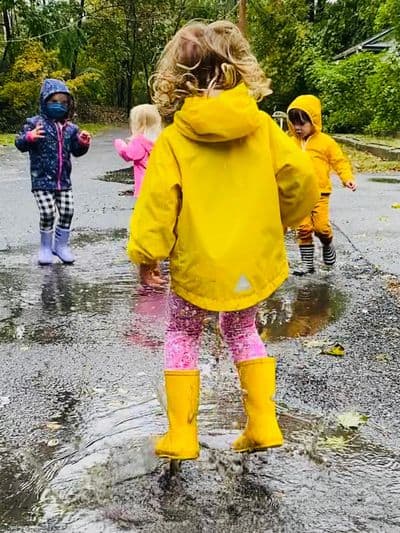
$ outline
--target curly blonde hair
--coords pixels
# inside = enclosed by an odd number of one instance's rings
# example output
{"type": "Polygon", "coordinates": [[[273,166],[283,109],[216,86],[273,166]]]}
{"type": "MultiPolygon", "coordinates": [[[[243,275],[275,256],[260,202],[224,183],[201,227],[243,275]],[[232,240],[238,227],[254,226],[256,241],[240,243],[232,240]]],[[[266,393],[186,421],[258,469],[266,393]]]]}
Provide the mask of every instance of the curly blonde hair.
{"type": "Polygon", "coordinates": [[[266,76],[251,51],[249,44],[236,25],[228,21],[217,21],[210,24],[199,22],[192,22],[182,27],[167,44],[161,56],[150,82],[154,102],[163,118],[168,121],[182,105],[186,97],[210,93],[213,90],[224,90],[233,88],[242,82],[248,87],[251,94],[258,102],[272,92],[270,88],[270,81],[266,76]]]}

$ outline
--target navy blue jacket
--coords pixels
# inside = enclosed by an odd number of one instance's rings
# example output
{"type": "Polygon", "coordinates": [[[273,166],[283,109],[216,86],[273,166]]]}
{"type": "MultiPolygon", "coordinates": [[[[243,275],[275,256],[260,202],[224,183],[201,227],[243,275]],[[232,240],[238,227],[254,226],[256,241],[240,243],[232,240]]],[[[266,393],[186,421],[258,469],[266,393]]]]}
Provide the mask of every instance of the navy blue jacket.
{"type": "Polygon", "coordinates": [[[46,101],[54,93],[67,93],[73,102],[72,96],[68,88],[63,82],[53,79],[46,79],[43,83],[40,94],[40,115],[28,118],[22,130],[15,140],[16,147],[22,152],[29,151],[32,191],[39,190],[54,191],[71,189],[71,154],[77,157],[83,155],[88,151],[89,145],[80,143],[78,126],[67,120],[63,121],[56,121],[48,117],[46,113],[46,101]],[[45,136],[32,143],[27,140],[28,131],[35,129],[39,122],[43,125],[45,136]]]}

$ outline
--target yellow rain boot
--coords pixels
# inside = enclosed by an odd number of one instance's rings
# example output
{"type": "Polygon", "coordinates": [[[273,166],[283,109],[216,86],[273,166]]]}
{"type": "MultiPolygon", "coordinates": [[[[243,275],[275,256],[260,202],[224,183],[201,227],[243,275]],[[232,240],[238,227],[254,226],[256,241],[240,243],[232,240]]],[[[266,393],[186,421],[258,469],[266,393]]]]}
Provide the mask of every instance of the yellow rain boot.
{"type": "Polygon", "coordinates": [[[157,456],[180,460],[196,459],[199,454],[199,447],[197,431],[197,419],[199,400],[200,378],[200,374],[198,370],[168,370],[164,372],[167,401],[167,412],[169,424],[169,429],[167,433],[156,441],[155,452],[157,456]]]}
{"type": "Polygon", "coordinates": [[[275,403],[273,399],[275,392],[275,375],[276,363],[274,358],[270,357],[264,357],[262,358],[252,359],[238,363],[237,367],[244,398],[243,402],[247,417],[247,423],[244,431],[240,437],[233,442],[232,448],[238,452],[262,450],[266,448],[279,446],[283,444],[283,437],[277,421],[275,410],[275,403]]]}

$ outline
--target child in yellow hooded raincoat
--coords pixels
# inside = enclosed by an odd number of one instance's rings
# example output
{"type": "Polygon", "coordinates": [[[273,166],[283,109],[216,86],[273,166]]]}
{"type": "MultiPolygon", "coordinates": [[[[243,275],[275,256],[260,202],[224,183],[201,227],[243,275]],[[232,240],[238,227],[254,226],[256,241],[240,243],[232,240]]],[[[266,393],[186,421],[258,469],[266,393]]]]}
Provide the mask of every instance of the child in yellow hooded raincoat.
{"type": "Polygon", "coordinates": [[[285,251],[283,226],[297,224],[312,208],[319,196],[315,175],[306,157],[266,113],[259,111],[256,101],[270,93],[269,83],[237,27],[230,22],[221,21],[210,24],[193,23],[179,30],[165,48],[153,80],[154,99],[162,116],[173,123],[163,130],[152,151],[142,190],[132,216],[127,251],[131,260],[138,265],[142,283],[155,286],[162,284],[157,262],[170,258],[171,288],[169,299],[169,317],[165,345],[165,377],[169,431],[155,443],[158,456],[176,459],[196,459],[199,453],[197,418],[200,386],[198,364],[199,339],[207,311],[220,311],[220,328],[237,367],[242,389],[248,391],[244,403],[248,419],[244,432],[232,445],[237,452],[282,445],[283,439],[276,417],[273,398],[275,390],[275,360],[267,356],[266,349],[256,330],[255,319],[257,304],[277,289],[289,275],[285,251]]]}
{"type": "Polygon", "coordinates": [[[328,266],[333,266],[336,261],[336,254],[333,242],[333,233],[329,218],[329,201],[332,188],[330,174],[331,168],[338,174],[344,186],[353,191],[356,191],[356,184],[353,177],[351,165],[339,146],[333,138],[322,132],[322,121],[320,100],[312,95],[301,95],[292,102],[288,109],[288,125],[291,134],[300,148],[309,154],[317,174],[320,192],[320,198],[311,211],[301,222],[297,229],[298,241],[303,268],[293,273],[302,275],[314,272],[314,253],[313,232],[318,237],[322,245],[322,255],[324,263],[328,266]]]}

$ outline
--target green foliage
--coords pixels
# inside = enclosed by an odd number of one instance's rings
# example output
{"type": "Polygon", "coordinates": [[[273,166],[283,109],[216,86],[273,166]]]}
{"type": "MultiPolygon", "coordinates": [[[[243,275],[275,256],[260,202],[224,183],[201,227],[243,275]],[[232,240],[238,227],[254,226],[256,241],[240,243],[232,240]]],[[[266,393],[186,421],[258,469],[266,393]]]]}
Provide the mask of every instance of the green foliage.
{"type": "Polygon", "coordinates": [[[370,97],[370,104],[373,111],[373,118],[368,127],[368,131],[375,134],[386,134],[395,133],[400,131],[400,59],[398,55],[392,54],[387,54],[382,57],[382,60],[377,63],[375,71],[368,79],[368,86],[370,97]]]}
{"type": "Polygon", "coordinates": [[[259,60],[267,74],[272,80],[273,95],[268,98],[267,103],[270,110],[279,109],[284,110],[292,99],[305,89],[304,75],[305,53],[306,46],[310,36],[310,26],[308,22],[309,6],[307,2],[302,0],[287,0],[282,2],[255,2],[251,3],[249,32],[254,50],[259,60]]]}
{"type": "Polygon", "coordinates": [[[16,60],[0,89],[0,130],[5,131],[9,131],[18,127],[22,124],[27,116],[37,113],[40,85],[43,79],[51,74],[53,69],[57,67],[57,54],[53,51],[45,51],[40,43],[36,42],[32,42],[16,60]]]}
{"type": "Polygon", "coordinates": [[[81,74],[72,80],[68,80],[67,84],[79,106],[86,105],[104,103],[105,93],[106,95],[106,89],[102,73],[98,71],[88,71],[81,74]]]}
{"type": "MultiPolygon", "coordinates": [[[[114,105],[127,111],[132,106],[149,100],[148,82],[162,49],[178,28],[191,19],[215,20],[222,17],[237,21],[237,0],[85,0],[53,0],[24,2],[20,0],[0,0],[4,30],[0,43],[0,130],[20,123],[37,109],[37,98],[41,81],[48,76],[65,79],[76,97],[79,110],[88,110],[83,115],[89,120],[98,115],[98,104],[109,110],[114,105]]],[[[398,59],[393,56],[358,54],[338,63],[329,63],[334,55],[372,36],[375,32],[393,26],[400,41],[400,0],[253,0],[248,0],[248,35],[255,53],[272,82],[273,93],[264,103],[269,111],[282,110],[299,94],[311,92],[321,97],[326,125],[330,130],[351,131],[393,132],[399,130],[398,59]]]]}
{"type": "Polygon", "coordinates": [[[400,0],[388,0],[381,2],[375,20],[375,28],[377,32],[390,27],[394,27],[397,40],[400,41],[400,19],[399,15],[400,11],[400,0]]]}
{"type": "Polygon", "coordinates": [[[320,18],[317,22],[313,30],[317,39],[319,49],[324,57],[330,57],[354,45],[367,39],[373,35],[375,30],[375,22],[378,12],[382,7],[385,2],[381,0],[338,0],[333,3],[326,3],[322,14],[320,18]]]}
{"type": "Polygon", "coordinates": [[[42,79],[50,74],[54,70],[57,68],[58,64],[56,51],[45,51],[42,45],[38,41],[34,41],[27,47],[23,51],[16,59],[12,67],[8,78],[14,81],[21,81],[42,79]]]}
{"type": "Polygon", "coordinates": [[[375,72],[376,66],[379,61],[379,57],[369,53],[360,53],[338,62],[332,63],[321,60],[313,64],[308,71],[321,99],[325,126],[328,130],[333,131],[347,132],[362,131],[368,126],[373,118],[373,112],[367,79],[375,72]]]}

